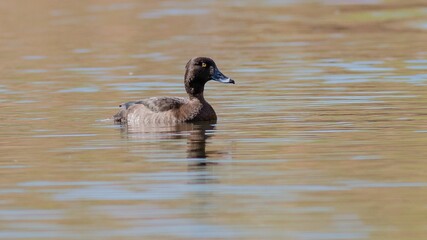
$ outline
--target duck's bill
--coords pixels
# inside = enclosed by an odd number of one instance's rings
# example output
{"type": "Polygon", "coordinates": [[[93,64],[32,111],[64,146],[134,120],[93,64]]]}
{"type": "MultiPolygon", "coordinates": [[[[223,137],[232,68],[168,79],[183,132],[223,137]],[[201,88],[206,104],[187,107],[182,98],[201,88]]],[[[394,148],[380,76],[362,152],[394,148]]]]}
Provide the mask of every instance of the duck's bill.
{"type": "Polygon", "coordinates": [[[223,83],[235,84],[235,81],[234,80],[229,78],[220,72],[219,69],[215,68],[214,75],[212,76],[212,80],[223,83]]]}

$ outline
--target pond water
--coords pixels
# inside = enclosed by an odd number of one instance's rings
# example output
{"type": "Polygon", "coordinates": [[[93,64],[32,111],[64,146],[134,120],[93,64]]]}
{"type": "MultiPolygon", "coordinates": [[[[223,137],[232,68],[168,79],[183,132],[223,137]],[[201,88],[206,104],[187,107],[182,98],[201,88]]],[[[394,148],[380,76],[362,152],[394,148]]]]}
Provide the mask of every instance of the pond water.
{"type": "Polygon", "coordinates": [[[0,239],[272,239],[317,240],[354,239],[423,240],[427,238],[427,44],[427,6],[424,1],[373,0],[261,1],[139,1],[135,0],[117,1],[66,1],[42,0],[38,1],[0,1],[0,107],[0,239]],[[155,96],[185,96],[183,85],[184,65],[193,56],[208,56],[214,59],[223,73],[236,80],[236,85],[208,83],[205,95],[217,112],[218,122],[209,124],[183,124],[172,126],[127,127],[113,124],[111,118],[122,102],[155,96]]]}

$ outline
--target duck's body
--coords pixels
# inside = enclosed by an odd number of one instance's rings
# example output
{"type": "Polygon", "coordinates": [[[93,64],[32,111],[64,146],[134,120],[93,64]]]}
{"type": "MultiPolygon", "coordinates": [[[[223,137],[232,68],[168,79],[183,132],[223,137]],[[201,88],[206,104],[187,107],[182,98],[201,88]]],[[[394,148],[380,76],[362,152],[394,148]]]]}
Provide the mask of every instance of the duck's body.
{"type": "Polygon", "coordinates": [[[191,122],[216,120],[217,116],[213,108],[204,98],[204,86],[209,80],[213,80],[225,83],[235,83],[232,79],[228,78],[221,73],[212,59],[203,57],[192,58],[187,64],[184,83],[189,98],[175,97],[154,97],[137,101],[130,102],[120,105],[121,109],[114,117],[115,122],[134,124],[145,124],[191,122]]]}
{"type": "Polygon", "coordinates": [[[133,102],[129,102],[121,105],[121,109],[119,113],[114,116],[115,121],[124,123],[137,124],[166,123],[191,122],[215,120],[217,119],[216,113],[210,104],[204,99],[201,100],[196,98],[190,99],[191,98],[169,97],[155,97],[133,102]]]}

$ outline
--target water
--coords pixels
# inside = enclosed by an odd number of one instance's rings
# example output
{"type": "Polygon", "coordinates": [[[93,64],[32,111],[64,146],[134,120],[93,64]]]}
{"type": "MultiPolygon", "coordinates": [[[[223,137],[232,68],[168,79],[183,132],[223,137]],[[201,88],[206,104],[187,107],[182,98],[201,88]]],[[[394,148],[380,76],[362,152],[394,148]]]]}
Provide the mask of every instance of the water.
{"type": "Polygon", "coordinates": [[[0,95],[1,116],[0,129],[0,239],[287,239],[304,240],[359,239],[427,239],[427,182],[425,161],[427,156],[427,90],[426,7],[422,1],[243,1],[83,1],[5,1],[0,4],[0,50],[1,54],[0,95]],[[216,110],[219,118],[216,123],[167,126],[126,127],[114,125],[110,119],[122,102],[153,96],[184,96],[182,81],[185,63],[193,56],[209,56],[215,59],[222,72],[236,80],[237,85],[207,84],[206,97],[216,110]]]}

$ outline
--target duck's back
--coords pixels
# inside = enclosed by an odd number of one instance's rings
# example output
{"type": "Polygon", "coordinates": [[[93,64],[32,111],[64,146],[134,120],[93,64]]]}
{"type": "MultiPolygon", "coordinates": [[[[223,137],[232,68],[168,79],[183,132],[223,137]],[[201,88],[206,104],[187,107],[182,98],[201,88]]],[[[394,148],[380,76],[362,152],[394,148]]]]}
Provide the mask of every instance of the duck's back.
{"type": "Polygon", "coordinates": [[[128,102],[120,105],[121,109],[114,117],[115,122],[138,124],[163,123],[186,122],[192,120],[198,116],[203,108],[203,104],[197,99],[191,100],[186,98],[176,97],[154,97],[138,101],[128,102]]]}

